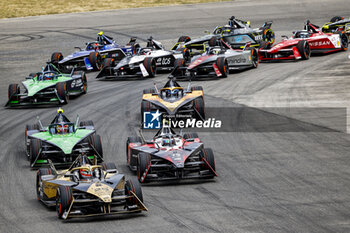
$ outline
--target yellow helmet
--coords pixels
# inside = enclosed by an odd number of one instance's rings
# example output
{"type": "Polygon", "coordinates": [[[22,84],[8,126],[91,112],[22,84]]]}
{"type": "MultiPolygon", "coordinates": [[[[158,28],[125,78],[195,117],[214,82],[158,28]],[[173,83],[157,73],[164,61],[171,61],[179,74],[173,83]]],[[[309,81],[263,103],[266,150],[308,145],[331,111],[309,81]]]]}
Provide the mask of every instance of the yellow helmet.
{"type": "Polygon", "coordinates": [[[101,36],[102,34],[103,36],[103,31],[100,31],[97,35],[101,36]]]}
{"type": "Polygon", "coordinates": [[[63,109],[62,108],[58,108],[57,113],[63,113],[63,109]]]}

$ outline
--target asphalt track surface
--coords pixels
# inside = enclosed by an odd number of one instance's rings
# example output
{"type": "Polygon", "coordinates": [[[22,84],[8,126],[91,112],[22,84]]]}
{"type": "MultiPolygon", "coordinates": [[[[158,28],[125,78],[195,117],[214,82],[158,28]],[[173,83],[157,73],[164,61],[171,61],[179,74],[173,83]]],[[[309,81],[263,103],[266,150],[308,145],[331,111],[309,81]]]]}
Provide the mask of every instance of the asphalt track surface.
{"type": "MultiPolygon", "coordinates": [[[[220,176],[209,182],[186,182],[148,185],[143,186],[144,201],[150,211],[130,216],[121,216],[64,221],[58,221],[55,211],[48,209],[36,200],[35,187],[35,171],[30,169],[24,151],[24,128],[27,123],[34,123],[37,115],[46,123],[55,115],[56,107],[28,109],[0,109],[0,232],[210,232],[350,232],[350,203],[349,152],[350,138],[338,121],[319,122],[318,113],[308,112],[310,117],[298,124],[298,116],[286,118],[285,124],[292,124],[292,128],[284,130],[251,129],[258,117],[246,122],[241,116],[232,116],[232,120],[243,128],[237,132],[215,133],[199,133],[206,146],[213,148],[216,158],[216,167],[220,176]],[[298,130],[293,130],[293,123],[298,126],[298,130]]],[[[0,77],[0,98],[4,105],[7,99],[7,88],[10,83],[19,83],[27,75],[40,69],[53,51],[61,50],[65,56],[72,52],[74,46],[83,46],[84,42],[95,38],[96,32],[102,30],[124,44],[131,35],[144,39],[152,35],[169,47],[180,35],[201,36],[204,30],[223,24],[232,15],[252,21],[252,25],[258,27],[266,20],[274,20],[272,27],[276,32],[278,41],[283,34],[291,35],[291,31],[301,29],[305,20],[310,19],[313,23],[321,25],[335,15],[349,16],[350,7],[347,0],[291,1],[268,0],[264,1],[238,1],[223,3],[152,8],[58,15],[0,20],[0,77]]],[[[309,61],[266,64],[262,64],[256,69],[232,74],[226,79],[196,82],[204,87],[207,107],[229,106],[274,107],[345,107],[349,106],[350,68],[348,54],[344,52],[326,56],[312,57],[309,61]]],[[[78,112],[82,120],[93,120],[102,140],[106,160],[115,162],[120,172],[129,177],[135,175],[126,168],[125,154],[125,141],[128,136],[136,135],[142,89],[151,87],[154,81],[162,85],[166,80],[167,74],[144,80],[105,82],[94,80],[96,73],[89,73],[88,78],[88,94],[72,100],[64,108],[65,114],[73,120],[78,112]]],[[[277,128],[282,128],[286,125],[282,122],[277,128]]]]}

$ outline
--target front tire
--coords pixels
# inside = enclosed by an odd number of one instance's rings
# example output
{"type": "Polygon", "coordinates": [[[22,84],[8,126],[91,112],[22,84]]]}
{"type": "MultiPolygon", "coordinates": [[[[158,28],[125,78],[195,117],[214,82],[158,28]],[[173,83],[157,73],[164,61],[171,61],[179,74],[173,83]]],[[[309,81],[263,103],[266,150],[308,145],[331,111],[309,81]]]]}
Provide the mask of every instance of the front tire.
{"type": "Polygon", "coordinates": [[[298,51],[300,54],[302,59],[304,60],[308,60],[310,56],[311,52],[309,45],[309,44],[306,40],[302,40],[298,42],[297,46],[296,46],[298,51]]]}
{"type": "Polygon", "coordinates": [[[46,196],[42,189],[41,191],[42,185],[42,176],[47,175],[54,175],[54,171],[50,168],[41,168],[37,171],[36,186],[37,200],[45,200],[46,198],[46,196]]]}
{"type": "Polygon", "coordinates": [[[89,59],[90,63],[94,70],[100,70],[102,67],[102,58],[100,54],[98,53],[100,52],[91,52],[89,55],[89,59]]]}
{"type": "Polygon", "coordinates": [[[143,201],[143,196],[141,186],[138,180],[134,178],[130,178],[132,179],[126,181],[125,186],[125,195],[130,196],[132,196],[126,200],[126,205],[129,206],[137,205],[139,203],[137,199],[135,197],[134,198],[131,192],[133,192],[142,203],[143,201]]]}
{"type": "Polygon", "coordinates": [[[228,76],[229,70],[228,64],[226,58],[224,57],[218,57],[216,63],[217,66],[219,70],[222,75],[222,76],[220,77],[225,78],[228,76]]]}
{"type": "Polygon", "coordinates": [[[67,84],[64,82],[60,82],[56,84],[56,89],[58,97],[60,98],[60,103],[65,104],[67,104],[69,100],[69,98],[67,90],[67,84]],[[61,102],[62,99],[63,102],[61,102]]]}
{"type": "Polygon", "coordinates": [[[18,101],[19,99],[18,93],[19,95],[20,93],[20,86],[17,84],[10,84],[8,90],[8,97],[9,101],[18,101]]]}
{"type": "Polygon", "coordinates": [[[156,63],[154,59],[150,57],[146,57],[143,63],[144,66],[149,75],[150,78],[155,76],[156,74],[156,63]]]}
{"type": "Polygon", "coordinates": [[[37,139],[31,139],[30,143],[30,147],[29,151],[30,149],[29,157],[30,163],[33,164],[36,160],[42,147],[42,143],[41,140],[37,139]]]}
{"type": "Polygon", "coordinates": [[[149,154],[145,153],[140,153],[138,156],[137,173],[138,179],[140,183],[144,183],[147,182],[146,176],[143,180],[142,177],[149,167],[151,163],[151,158],[149,154]]]}
{"type": "MultiPolygon", "coordinates": [[[[216,171],[215,162],[214,154],[211,148],[204,148],[200,154],[204,163],[204,169],[212,171],[215,171],[216,171]]],[[[215,175],[215,173],[213,172],[213,178],[215,175]]]]}
{"type": "Polygon", "coordinates": [[[346,51],[348,48],[348,42],[349,44],[348,38],[344,32],[345,31],[340,31],[336,33],[339,34],[341,42],[341,45],[342,51],[346,51]]]}
{"type": "Polygon", "coordinates": [[[96,134],[94,134],[89,136],[89,141],[90,145],[94,148],[95,152],[97,152],[100,157],[103,158],[103,151],[102,147],[101,136],[96,134]]]}
{"type": "Polygon", "coordinates": [[[200,116],[196,116],[198,117],[196,118],[201,120],[202,118],[205,119],[205,105],[203,97],[200,97],[198,98],[193,101],[193,105],[196,110],[196,114],[200,113],[200,116]]]}
{"type": "Polygon", "coordinates": [[[58,217],[58,218],[62,219],[63,217],[64,212],[68,211],[71,205],[73,199],[73,195],[71,187],[67,186],[59,186],[57,190],[56,199],[56,210],[58,217]]]}

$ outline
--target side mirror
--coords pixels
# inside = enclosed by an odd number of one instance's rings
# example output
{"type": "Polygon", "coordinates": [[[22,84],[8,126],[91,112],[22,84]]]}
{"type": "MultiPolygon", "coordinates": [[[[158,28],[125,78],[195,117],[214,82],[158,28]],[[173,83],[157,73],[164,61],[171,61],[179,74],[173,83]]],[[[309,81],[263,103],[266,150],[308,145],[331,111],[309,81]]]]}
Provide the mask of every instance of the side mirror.
{"type": "Polygon", "coordinates": [[[83,50],[79,47],[75,47],[73,48],[80,50],[78,51],[82,51],[83,50]]]}
{"type": "Polygon", "coordinates": [[[67,174],[65,174],[64,177],[68,178],[72,178],[70,179],[77,183],[79,179],[75,174],[69,173],[67,174]]]}
{"type": "Polygon", "coordinates": [[[106,173],[118,173],[117,169],[108,169],[107,168],[106,173]]]}
{"type": "Polygon", "coordinates": [[[209,34],[210,34],[210,31],[209,30],[205,30],[204,33],[209,34]]]}
{"type": "Polygon", "coordinates": [[[288,39],[288,36],[284,35],[280,36],[285,39],[288,39]]]}

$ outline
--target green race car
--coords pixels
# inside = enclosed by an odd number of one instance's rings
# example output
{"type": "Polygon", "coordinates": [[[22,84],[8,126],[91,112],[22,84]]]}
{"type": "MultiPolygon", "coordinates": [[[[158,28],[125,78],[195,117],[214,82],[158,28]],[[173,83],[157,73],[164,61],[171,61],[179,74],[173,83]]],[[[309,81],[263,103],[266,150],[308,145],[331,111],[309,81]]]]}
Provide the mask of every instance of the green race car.
{"type": "Polygon", "coordinates": [[[103,161],[103,153],[101,141],[101,137],[97,135],[92,121],[84,121],[79,123],[79,117],[78,115],[75,123],[70,122],[68,118],[63,114],[63,110],[59,108],[55,117],[48,127],[44,127],[38,117],[38,123],[26,126],[25,135],[26,154],[30,163],[31,167],[37,167],[48,163],[48,158],[56,165],[66,166],[72,163],[81,154],[87,155],[90,159],[96,156],[99,162],[103,161]]]}
{"type": "Polygon", "coordinates": [[[21,94],[19,84],[10,84],[8,91],[8,101],[5,106],[10,107],[29,105],[56,104],[67,104],[70,96],[84,94],[87,92],[87,79],[85,73],[81,71],[75,71],[73,70],[71,74],[62,74],[52,63],[48,63],[44,69],[40,72],[30,74],[22,83],[25,89],[25,91],[21,94]]]}

